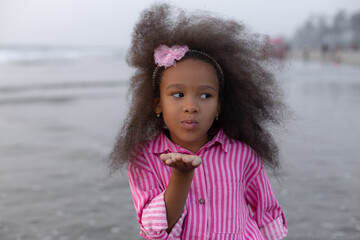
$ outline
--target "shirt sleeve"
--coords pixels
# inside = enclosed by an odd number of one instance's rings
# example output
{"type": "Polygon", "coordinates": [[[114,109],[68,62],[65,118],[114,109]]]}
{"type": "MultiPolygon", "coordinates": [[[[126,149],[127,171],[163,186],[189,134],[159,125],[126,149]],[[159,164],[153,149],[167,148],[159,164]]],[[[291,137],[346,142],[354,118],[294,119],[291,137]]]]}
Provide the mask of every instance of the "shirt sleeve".
{"type": "Polygon", "coordinates": [[[275,240],[282,239],[288,234],[288,229],[285,217],[282,208],[279,203],[275,197],[270,181],[264,168],[261,165],[261,169],[255,178],[254,177],[250,183],[246,194],[246,198],[249,205],[253,214],[253,216],[259,227],[260,231],[266,239],[271,240],[275,240]]]}
{"type": "Polygon", "coordinates": [[[185,205],[182,215],[174,226],[169,234],[165,231],[168,227],[165,202],[164,197],[165,189],[161,189],[153,172],[150,170],[148,165],[144,165],[143,162],[139,162],[140,164],[129,163],[128,173],[129,177],[129,182],[135,208],[137,215],[137,219],[140,225],[140,235],[147,239],[181,239],[182,227],[187,211],[185,205]]]}

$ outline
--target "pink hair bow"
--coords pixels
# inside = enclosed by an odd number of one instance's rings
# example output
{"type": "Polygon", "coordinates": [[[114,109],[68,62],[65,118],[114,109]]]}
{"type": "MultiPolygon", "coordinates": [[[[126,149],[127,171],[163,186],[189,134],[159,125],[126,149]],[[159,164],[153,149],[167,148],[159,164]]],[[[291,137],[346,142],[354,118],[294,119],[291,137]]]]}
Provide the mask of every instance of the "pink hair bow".
{"type": "Polygon", "coordinates": [[[189,50],[188,46],[183,46],[175,45],[169,48],[169,47],[165,45],[161,45],[154,50],[154,55],[155,63],[160,67],[165,67],[165,68],[176,65],[176,61],[174,60],[180,60],[189,50]]]}

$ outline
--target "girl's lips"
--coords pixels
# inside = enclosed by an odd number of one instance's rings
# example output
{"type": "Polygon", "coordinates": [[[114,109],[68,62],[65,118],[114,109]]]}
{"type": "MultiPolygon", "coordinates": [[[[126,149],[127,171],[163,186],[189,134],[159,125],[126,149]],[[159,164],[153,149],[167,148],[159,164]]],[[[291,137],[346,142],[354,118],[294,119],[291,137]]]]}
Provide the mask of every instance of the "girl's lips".
{"type": "Polygon", "coordinates": [[[185,121],[181,121],[182,126],[187,129],[193,129],[197,126],[198,122],[194,120],[183,120],[185,121]]]}

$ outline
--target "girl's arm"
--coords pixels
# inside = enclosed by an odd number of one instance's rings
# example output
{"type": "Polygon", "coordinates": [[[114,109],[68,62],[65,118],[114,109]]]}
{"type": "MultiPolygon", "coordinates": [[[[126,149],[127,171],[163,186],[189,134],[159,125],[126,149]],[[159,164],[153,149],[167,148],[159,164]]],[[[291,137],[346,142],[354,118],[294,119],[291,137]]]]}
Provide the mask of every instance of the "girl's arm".
{"type": "Polygon", "coordinates": [[[175,153],[170,153],[168,154],[162,154],[161,159],[165,164],[173,168],[171,176],[166,190],[165,191],[164,198],[166,207],[168,226],[167,232],[169,233],[180,217],[183,211],[185,203],[187,198],[194,174],[194,169],[200,165],[202,161],[200,157],[192,155],[188,155],[175,153]]]}
{"type": "Polygon", "coordinates": [[[194,170],[190,170],[186,172],[179,171],[174,168],[167,188],[165,192],[164,198],[166,207],[167,214],[168,226],[167,232],[169,233],[180,217],[183,211],[184,206],[186,201],[193,177],[194,170]]]}

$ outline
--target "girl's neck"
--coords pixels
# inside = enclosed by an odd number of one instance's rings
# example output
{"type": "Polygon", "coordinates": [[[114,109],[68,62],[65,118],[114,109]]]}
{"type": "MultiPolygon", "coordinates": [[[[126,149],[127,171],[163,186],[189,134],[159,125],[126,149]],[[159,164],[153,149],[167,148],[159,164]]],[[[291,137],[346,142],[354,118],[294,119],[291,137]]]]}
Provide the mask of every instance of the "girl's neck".
{"type": "Polygon", "coordinates": [[[210,128],[208,132],[207,138],[205,142],[200,144],[199,146],[196,146],[196,144],[190,147],[183,146],[174,142],[171,137],[170,133],[168,129],[164,129],[163,132],[172,142],[186,149],[195,154],[207,143],[212,140],[214,136],[218,133],[219,129],[220,128],[210,128]]]}

